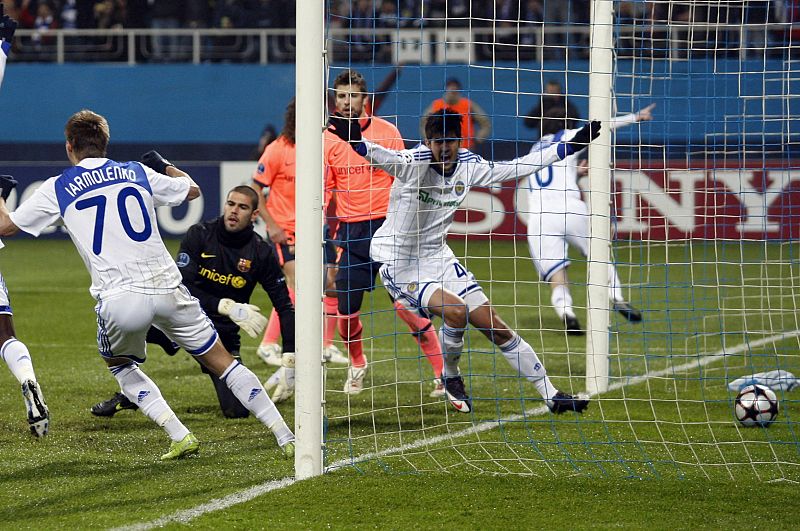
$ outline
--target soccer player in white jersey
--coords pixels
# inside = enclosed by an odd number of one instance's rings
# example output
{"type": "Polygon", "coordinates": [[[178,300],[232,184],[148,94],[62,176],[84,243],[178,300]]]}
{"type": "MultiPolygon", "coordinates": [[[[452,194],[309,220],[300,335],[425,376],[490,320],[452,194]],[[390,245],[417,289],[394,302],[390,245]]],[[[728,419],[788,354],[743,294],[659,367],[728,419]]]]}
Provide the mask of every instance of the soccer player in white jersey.
{"type": "MultiPolygon", "coordinates": [[[[34,436],[42,437],[48,433],[49,427],[49,413],[34,371],[31,357],[26,345],[16,338],[11,307],[5,281],[0,273],[0,355],[21,385],[22,393],[26,404],[28,424],[31,432],[34,436]]],[[[11,42],[17,23],[7,15],[3,15],[3,4],[0,2],[0,84],[2,84],[7,55],[10,50],[11,42]]],[[[3,181],[8,184],[3,186],[1,195],[4,203],[16,183],[11,176],[2,176],[3,181]]],[[[0,249],[4,246],[0,240],[0,249]]]]}
{"type": "MultiPolygon", "coordinates": [[[[110,132],[106,119],[87,109],[74,114],[68,121],[65,130],[67,155],[73,166],[62,173],[45,181],[30,198],[9,215],[4,201],[0,201],[0,235],[10,235],[21,229],[35,236],[48,226],[61,219],[91,275],[92,283],[90,291],[97,301],[98,348],[125,395],[148,417],[164,429],[172,441],[169,451],[161,457],[163,461],[198,452],[199,442],[180,421],[164,399],[158,387],[138,366],[145,361],[145,337],[151,324],[155,324],[228,386],[240,402],[272,431],[287,457],[294,454],[294,437],[257,377],[222,346],[215,329],[196,300],[181,283],[181,273],[162,242],[157,226],[155,207],[163,205],[174,206],[200,196],[200,190],[190,177],[155,152],[143,155],[144,164],[137,162],[118,163],[105,157],[110,132]]],[[[219,312],[230,317],[237,325],[255,320],[249,305],[234,303],[220,305],[219,312]]]]}
{"type": "MultiPolygon", "coordinates": [[[[573,308],[573,302],[568,283],[567,269],[570,264],[567,253],[568,245],[576,247],[583,256],[588,256],[590,228],[589,206],[581,199],[581,191],[578,185],[579,153],[552,164],[520,181],[519,188],[527,192],[528,204],[527,213],[527,236],[531,257],[542,279],[549,283],[551,288],[551,302],[558,316],[565,325],[567,334],[576,335],[584,334],[573,308]]],[[[531,152],[536,153],[562,141],[569,141],[580,130],[576,129],[563,130],[566,120],[564,108],[549,110],[542,120],[542,137],[532,148],[531,152]]],[[[609,263],[609,296],[615,309],[631,322],[640,322],[642,318],[641,312],[624,299],[620,280],[613,263],[609,263]]],[[[652,119],[653,104],[642,109],[638,112],[614,118],[609,125],[613,129],[652,119]]]]}
{"type": "Polygon", "coordinates": [[[373,238],[370,251],[372,259],[383,263],[380,273],[385,287],[395,299],[424,316],[436,315],[443,318],[440,335],[444,359],[443,379],[447,398],[458,411],[466,413],[472,410],[471,400],[466,392],[459,368],[467,324],[472,324],[500,349],[508,362],[524,377],[534,384],[552,412],[583,411],[588,405],[588,400],[574,397],[555,388],[532,347],[503,321],[492,306],[472,273],[461,264],[447,244],[446,237],[456,211],[472,186],[489,186],[530,174],[581,149],[599,135],[600,122],[590,123],[569,142],[559,142],[546,149],[510,161],[490,162],[461,147],[461,115],[446,108],[429,116],[425,122],[425,145],[409,150],[390,150],[362,139],[359,129],[346,119],[336,116],[330,117],[330,129],[349,143],[362,156],[395,177],[391,190],[389,211],[385,222],[373,238]]]}

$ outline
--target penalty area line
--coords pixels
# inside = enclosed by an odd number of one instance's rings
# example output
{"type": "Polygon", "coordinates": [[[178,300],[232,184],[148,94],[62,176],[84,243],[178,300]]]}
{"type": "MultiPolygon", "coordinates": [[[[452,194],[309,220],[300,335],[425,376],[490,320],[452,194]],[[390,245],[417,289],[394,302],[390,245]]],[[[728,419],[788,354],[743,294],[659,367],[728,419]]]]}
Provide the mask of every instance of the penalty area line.
{"type": "MultiPolygon", "coordinates": [[[[210,501],[189,509],[178,511],[149,522],[114,528],[114,531],[145,531],[163,526],[175,522],[184,524],[207,513],[224,509],[249,501],[263,494],[295,484],[298,480],[290,477],[279,480],[274,480],[210,501]]],[[[728,356],[737,354],[772,343],[800,337],[800,330],[795,330],[752,341],[746,341],[731,347],[726,347],[710,354],[701,354],[689,362],[646,373],[642,375],[624,378],[610,385],[606,393],[674,374],[704,367],[728,356]]],[[[329,472],[374,459],[402,453],[491,430],[496,428],[507,422],[519,421],[529,417],[546,414],[549,410],[543,405],[526,411],[522,414],[509,416],[498,421],[483,422],[466,429],[417,441],[377,452],[368,453],[349,459],[343,459],[330,464],[325,471],[329,472]]]]}

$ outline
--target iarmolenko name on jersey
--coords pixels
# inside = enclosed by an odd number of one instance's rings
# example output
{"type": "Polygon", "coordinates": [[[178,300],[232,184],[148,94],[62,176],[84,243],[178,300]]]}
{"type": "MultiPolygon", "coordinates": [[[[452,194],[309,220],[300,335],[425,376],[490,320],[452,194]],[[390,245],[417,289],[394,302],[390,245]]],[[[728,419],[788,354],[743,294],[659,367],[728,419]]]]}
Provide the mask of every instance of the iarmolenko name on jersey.
{"type": "Polygon", "coordinates": [[[225,285],[230,285],[235,288],[239,289],[244,287],[246,284],[246,280],[242,277],[237,275],[235,276],[230,273],[226,275],[221,274],[215,270],[210,270],[204,267],[200,267],[199,271],[200,275],[212,281],[225,285]]]}
{"type": "Polygon", "coordinates": [[[446,201],[442,201],[438,199],[431,197],[430,193],[426,191],[418,191],[418,200],[424,203],[432,204],[438,207],[445,207],[458,206],[461,202],[458,200],[446,201]]]}
{"type": "Polygon", "coordinates": [[[79,193],[87,188],[101,183],[121,180],[136,181],[136,174],[133,170],[127,169],[117,166],[109,165],[104,168],[100,168],[87,171],[75,176],[65,189],[73,198],[79,193]]]}

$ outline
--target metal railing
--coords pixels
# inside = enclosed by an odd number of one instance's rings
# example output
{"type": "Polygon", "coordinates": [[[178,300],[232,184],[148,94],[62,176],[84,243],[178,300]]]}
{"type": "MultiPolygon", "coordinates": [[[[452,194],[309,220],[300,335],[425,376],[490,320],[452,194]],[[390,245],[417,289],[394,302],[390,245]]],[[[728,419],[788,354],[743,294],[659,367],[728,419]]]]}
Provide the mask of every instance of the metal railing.
{"type": "MultiPolygon", "coordinates": [[[[89,30],[18,30],[12,54],[16,61],[71,62],[125,62],[129,64],[160,62],[199,63],[207,62],[288,63],[295,61],[295,29],[93,29],[89,30]]],[[[586,25],[546,25],[540,22],[526,22],[517,27],[504,27],[500,25],[450,28],[446,27],[395,29],[359,29],[333,28],[328,30],[327,46],[330,60],[336,61],[400,63],[404,62],[425,63],[466,62],[503,59],[538,60],[563,57],[568,53],[588,58],[590,27],[586,25]]],[[[620,57],[647,55],[672,59],[684,59],[698,53],[712,54],[719,53],[741,57],[781,54],[792,45],[790,37],[792,26],[787,24],[683,24],[655,25],[615,25],[616,51],[620,57]]]]}

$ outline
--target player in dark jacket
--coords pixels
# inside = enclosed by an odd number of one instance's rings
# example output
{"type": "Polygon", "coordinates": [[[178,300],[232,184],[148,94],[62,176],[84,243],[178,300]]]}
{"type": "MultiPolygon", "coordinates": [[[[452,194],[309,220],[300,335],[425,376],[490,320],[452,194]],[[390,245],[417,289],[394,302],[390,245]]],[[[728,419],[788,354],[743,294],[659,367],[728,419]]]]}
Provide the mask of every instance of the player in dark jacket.
{"type": "MultiPolygon", "coordinates": [[[[181,243],[176,262],[183,276],[183,283],[198,300],[216,329],[225,348],[238,360],[241,343],[239,333],[240,328],[254,338],[263,331],[266,321],[259,308],[248,303],[257,284],[261,285],[268,295],[280,318],[283,352],[290,364],[293,359],[295,331],[295,315],[283,274],[272,250],[253,230],[253,222],[257,215],[258,196],[250,186],[238,186],[229,191],[222,217],[192,225],[181,243]]],[[[223,414],[230,418],[248,417],[248,410],[238,401],[225,384],[209,373],[215,388],[223,414]]],[[[97,416],[112,416],[121,409],[137,409],[120,392],[113,397],[92,407],[91,412],[97,416]]],[[[175,350],[170,348],[171,341],[154,327],[148,335],[148,341],[160,344],[167,352],[174,354],[175,350]]],[[[291,396],[279,396],[284,389],[279,389],[274,396],[276,402],[291,396]]]]}

